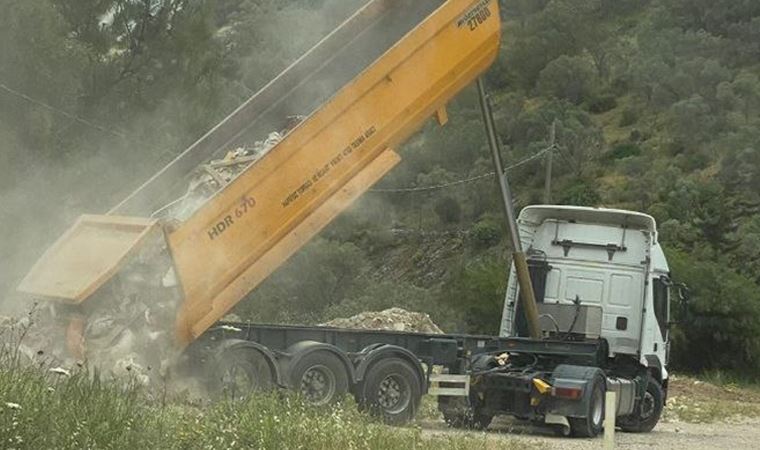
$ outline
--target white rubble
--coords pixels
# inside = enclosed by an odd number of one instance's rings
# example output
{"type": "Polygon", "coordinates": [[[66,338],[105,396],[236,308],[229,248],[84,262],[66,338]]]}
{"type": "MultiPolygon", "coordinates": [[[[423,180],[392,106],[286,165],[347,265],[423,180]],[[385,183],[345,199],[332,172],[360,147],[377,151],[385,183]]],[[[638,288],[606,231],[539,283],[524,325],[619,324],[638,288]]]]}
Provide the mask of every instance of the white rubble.
{"type": "Polygon", "coordinates": [[[49,372],[60,375],[65,376],[70,376],[71,374],[70,370],[65,369],[61,367],[57,367],[49,369],[49,372]]]}
{"type": "Polygon", "coordinates": [[[335,319],[321,325],[330,327],[354,329],[365,329],[384,330],[433,334],[443,334],[443,332],[431,319],[428,314],[407,311],[400,308],[391,308],[378,312],[364,312],[349,318],[341,318],[335,319]]]}

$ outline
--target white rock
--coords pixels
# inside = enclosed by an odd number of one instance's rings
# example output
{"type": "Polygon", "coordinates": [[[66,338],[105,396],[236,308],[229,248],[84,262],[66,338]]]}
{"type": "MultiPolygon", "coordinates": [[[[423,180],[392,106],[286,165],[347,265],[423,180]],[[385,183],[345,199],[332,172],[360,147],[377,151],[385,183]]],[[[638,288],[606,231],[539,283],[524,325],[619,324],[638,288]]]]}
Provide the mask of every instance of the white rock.
{"type": "Polygon", "coordinates": [[[49,369],[49,372],[65,376],[70,376],[70,371],[65,369],[61,367],[57,367],[49,369]]]}
{"type": "Polygon", "coordinates": [[[174,287],[178,285],[178,283],[175,271],[174,270],[172,266],[164,276],[162,279],[162,283],[163,287],[174,287]]]}

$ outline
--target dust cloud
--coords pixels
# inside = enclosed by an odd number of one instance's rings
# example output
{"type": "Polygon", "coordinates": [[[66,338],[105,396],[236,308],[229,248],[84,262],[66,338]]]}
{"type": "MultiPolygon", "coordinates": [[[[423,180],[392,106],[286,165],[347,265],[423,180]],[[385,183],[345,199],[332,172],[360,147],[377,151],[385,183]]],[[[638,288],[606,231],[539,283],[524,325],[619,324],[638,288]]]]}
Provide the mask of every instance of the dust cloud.
{"type": "MultiPolygon", "coordinates": [[[[119,376],[127,372],[144,384],[163,379],[176,355],[171,345],[177,311],[182,298],[165,242],[159,236],[130,261],[121,273],[103,286],[87,301],[86,313],[92,318],[68,336],[80,334],[89,344],[77,355],[78,342],[67,342],[66,330],[79,313],[66,306],[21,294],[17,290],[20,281],[51,244],[83,214],[101,214],[110,209],[183,147],[200,136],[184,136],[176,130],[187,129],[185,124],[170,124],[171,134],[143,128],[175,116],[162,105],[151,114],[141,116],[132,123],[120,124],[118,134],[84,128],[77,138],[86,143],[85,150],[55,157],[12,139],[0,140],[0,178],[13,181],[0,184],[0,288],[0,325],[6,330],[22,330],[24,341],[18,347],[28,361],[44,360],[67,371],[86,363],[102,367],[104,373],[119,376]],[[154,142],[146,142],[145,136],[162,136],[154,142]]],[[[276,61],[261,61],[269,55],[253,52],[241,63],[241,78],[233,84],[242,84],[252,92],[265,84],[268,76],[276,73],[367,1],[363,0],[343,1],[329,0],[321,11],[306,7],[285,9],[272,16],[270,41],[277,46],[276,61]],[[283,30],[294,30],[289,39],[281,39],[283,30]]],[[[209,195],[195,203],[169,215],[178,220],[186,219],[209,195]]],[[[14,134],[16,130],[0,128],[0,137],[14,134]]],[[[273,136],[259,133],[256,139],[264,141],[273,136]]],[[[12,108],[2,108],[4,115],[13,114],[12,108]]],[[[239,34],[245,24],[233,24],[239,34]]],[[[240,147],[232,146],[228,151],[237,152],[240,147]]],[[[242,152],[237,157],[251,156],[242,152]]],[[[237,92],[237,86],[228,90],[237,92]]]]}

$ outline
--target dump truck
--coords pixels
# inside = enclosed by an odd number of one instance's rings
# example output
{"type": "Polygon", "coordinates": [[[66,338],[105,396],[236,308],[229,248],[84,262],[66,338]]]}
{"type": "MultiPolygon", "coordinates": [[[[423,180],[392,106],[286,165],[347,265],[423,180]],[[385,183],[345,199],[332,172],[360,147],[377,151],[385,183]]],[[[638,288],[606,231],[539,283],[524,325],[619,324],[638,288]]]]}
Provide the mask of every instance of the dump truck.
{"type": "MultiPolygon", "coordinates": [[[[200,376],[213,390],[237,397],[258,389],[291,388],[315,405],[327,405],[351,393],[361,408],[393,424],[412,420],[424,395],[434,395],[447,422],[453,426],[486,427],[494,416],[505,414],[549,425],[564,435],[595,436],[602,427],[605,391],[618,392],[617,417],[625,430],[648,431],[657,423],[664,405],[667,387],[669,277],[653,218],[637,212],[555,206],[530,206],[515,220],[508,195],[504,206],[515,228],[512,233],[516,261],[510,273],[500,336],[414,333],[229,322],[221,320],[256,287],[400,161],[399,146],[432,118],[443,126],[448,120],[446,104],[487,70],[499,54],[501,21],[497,0],[369,0],[357,12],[105,215],[83,215],[35,264],[18,289],[49,304],[61,351],[86,361],[106,360],[126,347],[156,367],[200,376]],[[274,130],[280,131],[254,154],[232,152],[274,130]],[[187,188],[189,177],[205,169],[204,196],[187,188]],[[240,171],[220,177],[218,169],[243,162],[240,171]],[[166,344],[173,350],[169,365],[158,352],[166,344]],[[167,212],[181,202],[183,214],[167,212]]],[[[483,83],[477,84],[501,190],[508,194],[483,83]]]]}

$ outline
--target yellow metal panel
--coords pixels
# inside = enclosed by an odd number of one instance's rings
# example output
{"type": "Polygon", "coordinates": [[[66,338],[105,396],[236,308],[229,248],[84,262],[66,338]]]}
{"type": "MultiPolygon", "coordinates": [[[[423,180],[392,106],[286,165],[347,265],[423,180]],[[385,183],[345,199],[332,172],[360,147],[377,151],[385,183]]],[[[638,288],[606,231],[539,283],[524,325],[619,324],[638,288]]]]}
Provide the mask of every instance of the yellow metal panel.
{"type": "Polygon", "coordinates": [[[551,392],[552,386],[548,383],[538,378],[534,378],[532,381],[537,390],[540,394],[547,394],[551,392]]]}
{"type": "Polygon", "coordinates": [[[445,106],[440,108],[436,111],[436,119],[441,127],[447,124],[449,120],[448,115],[448,113],[445,106]]]}
{"type": "Polygon", "coordinates": [[[126,217],[85,215],[80,218],[40,259],[21,283],[19,290],[26,293],[59,299],[74,304],[80,304],[116,273],[156,226],[157,222],[153,220],[126,217]]]}
{"type": "Polygon", "coordinates": [[[242,298],[266,278],[284,262],[335,218],[342,211],[396,165],[401,159],[397,153],[387,149],[364,170],[348,183],[290,233],[246,270],[243,274],[227,287],[211,302],[197,302],[193,311],[187,302],[179,315],[177,324],[178,336],[182,344],[187,344],[200,335],[231,310],[237,303],[242,298]],[[189,317],[201,317],[196,321],[190,324],[189,317]],[[186,328],[191,325],[191,329],[186,328]]]}
{"type": "MultiPolygon", "coordinates": [[[[252,273],[259,270],[266,275],[351,202],[360,192],[354,192],[348,197],[340,192],[372,164],[384,151],[402,142],[491,64],[498,52],[500,27],[496,0],[449,0],[315,113],[259,162],[243,173],[185,223],[169,236],[170,246],[186,299],[178,324],[179,339],[186,343],[217,320],[266,276],[252,273]],[[302,239],[288,236],[303,225],[309,230],[302,239]],[[272,255],[270,262],[258,262],[267,255],[272,255]],[[336,208],[326,215],[324,205],[336,208]]],[[[359,191],[366,190],[372,183],[361,182],[359,191]]]]}

